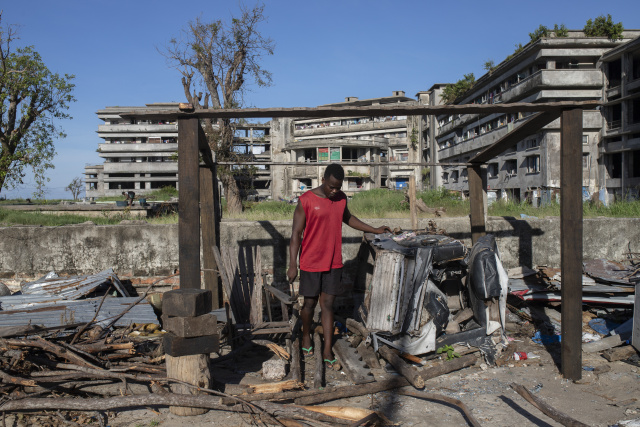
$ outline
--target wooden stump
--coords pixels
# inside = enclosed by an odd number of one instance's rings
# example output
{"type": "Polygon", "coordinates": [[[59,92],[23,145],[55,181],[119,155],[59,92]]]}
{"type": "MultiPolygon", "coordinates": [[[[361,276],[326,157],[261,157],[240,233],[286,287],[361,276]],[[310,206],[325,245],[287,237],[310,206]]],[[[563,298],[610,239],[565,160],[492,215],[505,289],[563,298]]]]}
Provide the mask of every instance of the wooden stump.
{"type": "MultiPolygon", "coordinates": [[[[198,354],[194,355],[175,357],[166,354],[166,363],[167,377],[183,381],[202,388],[210,388],[212,379],[209,367],[210,354],[198,354]]],[[[200,415],[207,413],[209,409],[170,406],[170,412],[175,415],[184,416],[200,415]]],[[[171,390],[173,393],[186,394],[203,394],[194,389],[181,384],[171,384],[171,390]]]]}

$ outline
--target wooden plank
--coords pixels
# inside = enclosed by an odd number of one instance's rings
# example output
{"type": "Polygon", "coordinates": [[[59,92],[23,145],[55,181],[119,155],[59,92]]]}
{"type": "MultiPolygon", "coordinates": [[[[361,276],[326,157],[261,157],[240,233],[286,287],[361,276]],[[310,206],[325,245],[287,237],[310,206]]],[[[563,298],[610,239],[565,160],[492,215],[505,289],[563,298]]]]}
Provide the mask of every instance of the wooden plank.
{"type": "Polygon", "coordinates": [[[254,285],[253,286],[251,301],[251,305],[250,320],[252,324],[263,322],[263,287],[261,271],[261,251],[260,246],[257,246],[255,252],[255,256],[253,280],[254,285]]]}
{"type": "Polygon", "coordinates": [[[418,230],[418,223],[416,201],[416,185],[415,176],[411,175],[409,179],[409,193],[410,209],[411,225],[413,230],[418,230]]]}
{"type": "MultiPolygon", "coordinates": [[[[561,115],[559,110],[553,110],[536,114],[510,132],[493,144],[483,150],[469,161],[469,163],[485,163],[499,155],[508,149],[516,145],[518,142],[534,133],[538,132],[542,127],[550,123],[561,115]]],[[[514,108],[509,112],[520,111],[525,111],[514,108]]],[[[534,106],[539,104],[530,104],[534,106]]],[[[514,104],[505,104],[508,105],[516,105],[514,104]]]]}
{"type": "Polygon", "coordinates": [[[358,346],[356,350],[362,358],[363,362],[371,369],[377,369],[381,368],[379,361],[374,350],[370,347],[366,346],[365,342],[363,340],[358,346]]]}
{"type": "Polygon", "coordinates": [[[163,335],[163,346],[166,354],[173,357],[184,356],[199,354],[207,354],[219,351],[219,338],[218,333],[204,336],[189,338],[179,337],[171,333],[167,333],[163,335]]]}
{"type": "Polygon", "coordinates": [[[347,376],[354,384],[363,384],[375,381],[375,380],[369,369],[367,368],[365,363],[361,361],[355,348],[352,348],[344,338],[341,338],[336,341],[333,346],[333,350],[340,361],[347,376]]]}
{"type": "Polygon", "coordinates": [[[200,204],[201,226],[202,242],[203,246],[202,251],[202,261],[204,285],[204,289],[210,290],[212,295],[212,308],[216,309],[220,307],[219,277],[217,273],[218,267],[213,253],[213,249],[216,244],[216,211],[214,201],[214,188],[216,181],[211,169],[205,168],[199,168],[200,192],[200,204]]]}
{"type": "Polygon", "coordinates": [[[440,105],[436,106],[413,104],[372,105],[364,106],[336,106],[308,108],[304,107],[282,108],[213,109],[203,109],[188,113],[173,109],[143,110],[135,110],[122,114],[123,118],[136,117],[167,119],[171,119],[187,117],[208,118],[212,119],[223,118],[268,118],[277,117],[314,118],[337,117],[354,117],[363,115],[434,115],[457,114],[483,114],[502,113],[518,111],[525,112],[557,111],[568,108],[593,109],[601,105],[601,101],[559,101],[561,102],[538,103],[479,104],[440,105]]]}
{"type": "Polygon", "coordinates": [[[199,200],[199,167],[198,137],[199,121],[195,116],[191,118],[179,118],[178,123],[178,138],[180,142],[178,146],[178,181],[180,198],[179,207],[179,259],[180,285],[181,289],[192,288],[197,289],[201,288],[200,265],[200,223],[199,200]]]}
{"type": "Polygon", "coordinates": [[[224,292],[223,299],[229,301],[232,290],[231,281],[227,270],[224,264],[219,248],[215,245],[213,248],[213,254],[220,273],[220,277],[222,281],[224,292]]]}
{"type": "Polygon", "coordinates": [[[472,239],[472,244],[476,243],[478,239],[486,234],[485,211],[484,207],[486,202],[486,176],[487,170],[479,165],[476,165],[467,167],[468,175],[469,192],[470,200],[470,216],[472,239]]]}
{"type": "Polygon", "coordinates": [[[582,168],[582,146],[583,118],[582,110],[572,109],[563,112],[561,118],[561,261],[562,277],[561,281],[562,315],[561,332],[562,336],[561,349],[561,367],[564,378],[574,380],[580,380],[582,373],[582,352],[581,348],[582,326],[582,271],[583,237],[582,168]]]}
{"type": "Polygon", "coordinates": [[[294,302],[296,300],[282,291],[272,286],[268,285],[264,285],[264,288],[268,291],[275,297],[282,302],[286,304],[290,304],[294,302]]]}

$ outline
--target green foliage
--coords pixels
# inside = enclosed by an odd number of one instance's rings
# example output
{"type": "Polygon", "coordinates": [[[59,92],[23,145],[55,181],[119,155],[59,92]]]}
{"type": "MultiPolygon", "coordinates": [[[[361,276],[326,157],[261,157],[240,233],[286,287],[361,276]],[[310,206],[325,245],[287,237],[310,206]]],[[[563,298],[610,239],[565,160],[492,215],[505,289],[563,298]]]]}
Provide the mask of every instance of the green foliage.
{"type": "Polygon", "coordinates": [[[559,27],[558,24],[554,24],[554,28],[553,31],[557,38],[558,37],[568,37],[568,30],[563,23],[559,27]]]}
{"type": "Polygon", "coordinates": [[[366,173],[359,172],[350,170],[347,170],[346,173],[347,176],[352,177],[359,177],[366,178],[370,177],[370,174],[366,173]]]}
{"type": "Polygon", "coordinates": [[[541,24],[534,32],[530,33],[529,32],[530,42],[534,42],[538,40],[543,37],[548,37],[550,33],[550,32],[549,28],[541,24]]]}
{"type": "Polygon", "coordinates": [[[454,101],[469,90],[475,83],[475,77],[473,73],[469,73],[464,75],[463,79],[458,80],[455,84],[448,84],[444,89],[441,96],[444,103],[449,104],[453,103],[454,101]]]}
{"type": "Polygon", "coordinates": [[[589,19],[586,24],[583,30],[587,37],[606,37],[612,40],[622,40],[622,34],[624,30],[623,24],[620,22],[614,24],[611,15],[607,13],[607,18],[603,15],[598,16],[595,20],[589,19]]]}
{"type": "Polygon", "coordinates": [[[483,65],[483,69],[491,74],[497,67],[496,67],[495,63],[492,59],[488,59],[483,65]]]}
{"type": "Polygon", "coordinates": [[[49,180],[45,175],[46,170],[54,167],[52,161],[55,155],[54,141],[66,136],[56,125],[56,120],[71,118],[66,112],[70,104],[75,101],[72,92],[75,86],[72,82],[75,76],[66,74],[62,76],[49,70],[32,46],[24,47],[12,51],[12,43],[16,37],[13,27],[0,27],[0,107],[2,113],[0,117],[0,188],[13,188],[22,182],[28,168],[32,170],[37,186],[34,196],[42,196],[44,192],[44,184],[49,180]]]}
{"type": "Polygon", "coordinates": [[[450,345],[446,345],[438,348],[436,352],[437,354],[441,354],[446,353],[446,360],[452,360],[460,357],[460,354],[454,351],[454,348],[450,345]]]}

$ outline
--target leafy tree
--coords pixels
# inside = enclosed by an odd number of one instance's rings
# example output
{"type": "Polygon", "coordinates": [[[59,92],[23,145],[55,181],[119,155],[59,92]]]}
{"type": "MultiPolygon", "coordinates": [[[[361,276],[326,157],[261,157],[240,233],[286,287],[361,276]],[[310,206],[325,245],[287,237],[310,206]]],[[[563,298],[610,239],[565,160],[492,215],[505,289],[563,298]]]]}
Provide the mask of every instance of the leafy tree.
{"type": "Polygon", "coordinates": [[[492,59],[488,59],[483,65],[483,69],[489,72],[490,74],[497,68],[494,61],[492,59]]]}
{"type": "Polygon", "coordinates": [[[72,94],[74,76],[66,74],[62,76],[49,70],[32,46],[13,49],[16,33],[11,26],[2,27],[0,14],[0,188],[11,188],[22,183],[27,167],[32,169],[37,185],[36,196],[44,194],[44,183],[49,180],[44,174],[46,170],[54,167],[52,161],[55,154],[54,140],[67,136],[55,124],[55,119],[71,118],[66,112],[75,99],[72,94]]]}
{"type": "Polygon", "coordinates": [[[75,177],[67,187],[65,187],[65,191],[70,191],[74,200],[78,200],[79,196],[81,193],[83,185],[83,180],[79,177],[75,177]]]}
{"type": "Polygon", "coordinates": [[[441,97],[445,104],[449,104],[453,103],[456,99],[469,90],[475,83],[475,77],[473,73],[469,73],[464,75],[463,79],[458,80],[455,84],[448,84],[443,90],[441,97]]]}
{"type": "MultiPolygon", "coordinates": [[[[239,17],[231,17],[230,21],[214,20],[208,23],[198,18],[190,23],[182,30],[180,39],[172,39],[162,53],[182,75],[182,84],[186,98],[197,109],[240,108],[244,103],[244,97],[251,83],[261,86],[269,86],[272,80],[271,73],[261,67],[263,56],[273,54],[275,45],[272,39],[262,35],[258,28],[262,22],[266,21],[263,4],[258,4],[251,9],[241,6],[239,17]]],[[[203,126],[209,140],[209,144],[219,161],[227,161],[238,160],[238,154],[233,152],[233,141],[234,129],[233,122],[228,119],[219,119],[216,124],[209,120],[203,120],[203,126]]],[[[228,211],[232,213],[241,211],[242,207],[239,190],[233,175],[235,171],[228,167],[218,167],[220,178],[224,188],[228,211]]]]}
{"type": "Polygon", "coordinates": [[[596,20],[589,19],[586,24],[583,30],[587,37],[607,37],[611,40],[622,40],[622,34],[624,30],[623,24],[620,22],[614,24],[611,16],[609,13],[606,18],[603,14],[594,19],[596,20]]]}
{"type": "Polygon", "coordinates": [[[550,32],[549,28],[541,24],[534,32],[530,33],[529,32],[530,42],[534,42],[538,40],[543,37],[548,37],[550,33],[550,32]]]}

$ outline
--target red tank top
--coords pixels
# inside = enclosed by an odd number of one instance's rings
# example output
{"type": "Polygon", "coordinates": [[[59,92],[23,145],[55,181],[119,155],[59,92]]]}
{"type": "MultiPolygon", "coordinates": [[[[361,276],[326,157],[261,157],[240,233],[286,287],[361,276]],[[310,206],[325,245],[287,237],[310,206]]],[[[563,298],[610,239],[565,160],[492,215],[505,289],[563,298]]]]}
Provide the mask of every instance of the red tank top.
{"type": "Polygon", "coordinates": [[[300,262],[300,269],[311,272],[320,272],[343,267],[342,260],[342,223],[344,211],[346,207],[346,195],[340,191],[333,199],[319,197],[311,191],[307,191],[299,199],[305,213],[306,221],[301,247],[300,262]]]}

